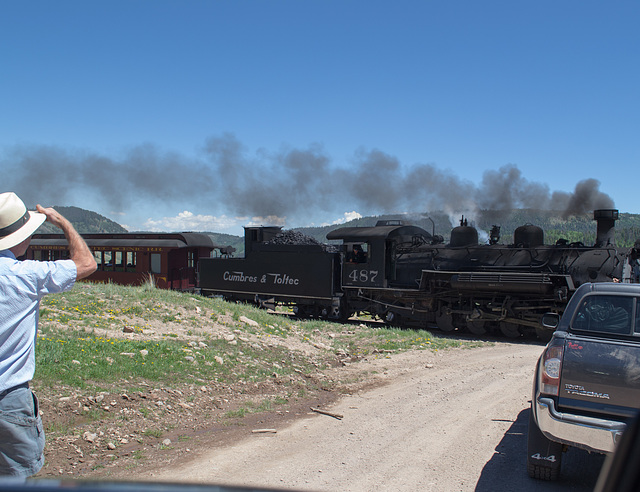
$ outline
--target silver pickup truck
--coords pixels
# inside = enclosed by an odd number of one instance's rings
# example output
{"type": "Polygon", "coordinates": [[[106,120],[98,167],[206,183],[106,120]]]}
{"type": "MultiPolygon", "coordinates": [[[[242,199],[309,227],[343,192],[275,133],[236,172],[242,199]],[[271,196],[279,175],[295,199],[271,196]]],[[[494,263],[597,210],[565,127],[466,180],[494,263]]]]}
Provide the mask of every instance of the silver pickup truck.
{"type": "Polygon", "coordinates": [[[552,314],[544,315],[543,322],[546,328],[555,329],[553,336],[539,359],[534,380],[528,435],[528,472],[531,477],[546,480],[556,480],[560,472],[562,453],[569,446],[600,453],[612,453],[628,423],[640,408],[640,284],[593,283],[580,286],[571,298],[562,317],[552,314]]]}

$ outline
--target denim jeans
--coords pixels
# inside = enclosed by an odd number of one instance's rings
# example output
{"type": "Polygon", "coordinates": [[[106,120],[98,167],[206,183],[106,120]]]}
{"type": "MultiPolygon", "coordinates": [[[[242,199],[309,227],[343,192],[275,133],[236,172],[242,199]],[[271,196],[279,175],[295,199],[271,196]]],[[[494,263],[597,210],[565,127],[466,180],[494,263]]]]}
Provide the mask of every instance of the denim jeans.
{"type": "Polygon", "coordinates": [[[38,409],[38,400],[26,384],[12,389],[0,394],[0,475],[26,477],[37,473],[42,467],[44,463],[44,450],[45,438],[42,421],[38,409]]]}

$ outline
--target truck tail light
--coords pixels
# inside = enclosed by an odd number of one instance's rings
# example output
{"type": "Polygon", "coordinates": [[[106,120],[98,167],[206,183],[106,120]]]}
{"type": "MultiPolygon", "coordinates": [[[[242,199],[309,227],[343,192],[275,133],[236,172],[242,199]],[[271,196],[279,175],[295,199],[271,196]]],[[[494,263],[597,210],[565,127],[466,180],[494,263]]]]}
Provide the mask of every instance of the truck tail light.
{"type": "Polygon", "coordinates": [[[553,340],[547,347],[541,358],[541,369],[540,392],[549,395],[557,396],[559,393],[560,380],[564,347],[564,340],[553,340]]]}

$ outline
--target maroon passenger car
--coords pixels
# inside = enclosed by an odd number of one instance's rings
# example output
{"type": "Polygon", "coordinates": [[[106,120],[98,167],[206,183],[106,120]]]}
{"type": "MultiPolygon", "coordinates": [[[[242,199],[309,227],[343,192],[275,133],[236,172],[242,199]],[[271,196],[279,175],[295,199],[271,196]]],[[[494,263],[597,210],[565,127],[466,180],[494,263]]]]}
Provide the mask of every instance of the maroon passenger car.
{"type": "MultiPolygon", "coordinates": [[[[197,233],[185,232],[183,233],[95,233],[82,235],[95,257],[98,267],[97,271],[86,279],[90,282],[111,282],[124,285],[139,285],[152,276],[158,288],[182,290],[192,290],[196,288],[196,271],[199,257],[209,257],[216,247],[208,235],[197,233]]],[[[26,259],[45,260],[54,260],[69,257],[68,244],[63,234],[35,234],[26,253],[26,259]]]]}

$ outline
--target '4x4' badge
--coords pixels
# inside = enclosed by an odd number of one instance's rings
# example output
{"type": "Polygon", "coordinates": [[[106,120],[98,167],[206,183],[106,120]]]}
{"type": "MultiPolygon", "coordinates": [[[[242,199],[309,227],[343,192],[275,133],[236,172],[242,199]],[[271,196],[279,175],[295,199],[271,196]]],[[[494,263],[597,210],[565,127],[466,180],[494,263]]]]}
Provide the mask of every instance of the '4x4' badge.
{"type": "Polygon", "coordinates": [[[536,453],[531,456],[532,459],[541,460],[552,462],[556,463],[555,462],[557,461],[555,455],[552,455],[544,457],[539,454],[541,453],[536,453]]]}

